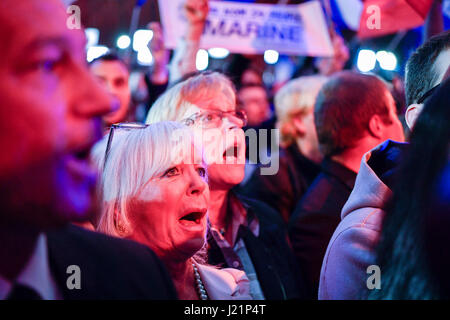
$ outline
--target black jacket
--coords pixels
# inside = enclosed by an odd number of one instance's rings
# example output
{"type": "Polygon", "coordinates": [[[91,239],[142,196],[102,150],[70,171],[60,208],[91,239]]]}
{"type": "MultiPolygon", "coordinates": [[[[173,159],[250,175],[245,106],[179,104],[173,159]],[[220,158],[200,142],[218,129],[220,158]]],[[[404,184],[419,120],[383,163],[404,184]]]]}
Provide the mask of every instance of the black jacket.
{"type": "Polygon", "coordinates": [[[295,255],[305,277],[308,299],[317,299],[321,268],[324,256],[329,242],[336,228],[341,220],[340,214],[342,208],[346,202],[353,188],[356,177],[356,173],[334,161],[327,159],[322,162],[322,171],[307,191],[303,198],[298,203],[289,223],[289,235],[295,255]]]}
{"type": "MultiPolygon", "coordinates": [[[[282,220],[277,212],[265,204],[256,200],[238,196],[250,213],[252,213],[247,215],[255,214],[259,222],[259,237],[255,236],[248,227],[241,226],[238,232],[238,238],[242,238],[245,244],[248,253],[251,259],[264,295],[267,300],[304,299],[304,291],[303,279],[291,248],[288,243],[287,231],[282,220]]],[[[223,256],[220,250],[214,243],[210,243],[210,249],[208,253],[209,259],[209,263],[216,265],[220,264],[225,267],[234,267],[227,265],[223,256]]]]}
{"type": "Polygon", "coordinates": [[[50,268],[64,299],[71,300],[116,299],[135,299],[166,300],[177,299],[177,295],[171,280],[163,264],[149,248],[135,242],[111,237],[102,234],[89,231],[75,226],[70,225],[55,231],[47,232],[48,253],[50,262],[50,268]],[[79,266],[81,273],[81,289],[75,289],[69,290],[66,283],[69,276],[66,269],[71,265],[79,266]]]}
{"type": "Polygon", "coordinates": [[[250,198],[257,199],[267,204],[279,212],[286,224],[291,214],[295,208],[295,206],[304,194],[313,181],[320,172],[320,166],[305,157],[300,151],[296,145],[292,145],[286,149],[280,149],[279,164],[279,169],[276,175],[261,175],[259,170],[255,170],[253,174],[245,185],[240,188],[238,192],[250,198]]]}

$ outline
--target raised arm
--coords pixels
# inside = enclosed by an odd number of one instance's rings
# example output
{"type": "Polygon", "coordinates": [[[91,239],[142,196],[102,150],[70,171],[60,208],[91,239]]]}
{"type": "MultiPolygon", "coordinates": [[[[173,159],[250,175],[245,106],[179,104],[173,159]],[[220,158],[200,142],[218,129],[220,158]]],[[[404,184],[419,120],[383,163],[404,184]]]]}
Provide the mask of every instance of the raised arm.
{"type": "Polygon", "coordinates": [[[174,53],[170,66],[169,84],[175,82],[187,74],[196,72],[196,54],[199,49],[201,37],[209,10],[208,0],[186,0],[184,8],[185,14],[188,21],[188,25],[184,37],[180,39],[174,53]]]}
{"type": "Polygon", "coordinates": [[[165,48],[162,30],[161,26],[159,22],[150,22],[147,27],[153,31],[153,36],[151,40],[148,45],[154,59],[154,63],[151,69],[150,75],[150,79],[152,83],[158,85],[165,84],[168,82],[169,74],[169,70],[168,68],[170,52],[165,48]]]}

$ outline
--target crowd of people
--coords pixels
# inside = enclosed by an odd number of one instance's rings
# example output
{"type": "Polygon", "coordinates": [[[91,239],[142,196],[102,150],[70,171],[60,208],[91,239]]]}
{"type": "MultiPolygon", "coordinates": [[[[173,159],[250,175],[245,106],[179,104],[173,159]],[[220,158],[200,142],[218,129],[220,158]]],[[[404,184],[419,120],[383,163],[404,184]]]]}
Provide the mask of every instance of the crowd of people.
{"type": "Polygon", "coordinates": [[[450,206],[450,31],[443,31],[426,40],[407,60],[405,75],[406,106],[400,109],[389,84],[377,75],[343,70],[349,55],[342,38],[334,34],[335,58],[317,59],[317,72],[290,80],[275,92],[273,109],[257,64],[242,64],[234,75],[214,71],[196,72],[195,57],[208,11],[208,0],[187,0],[184,8],[189,26],[171,58],[164,46],[160,24],[150,23],[155,35],[149,44],[156,62],[144,79],[148,91],[144,118],[138,116],[131,99],[129,64],[112,52],[86,63],[84,31],[66,28],[67,15],[61,0],[0,1],[1,58],[0,63],[0,149],[0,198],[4,207],[0,214],[0,300],[119,299],[183,300],[450,299],[450,283],[446,276],[450,260],[449,250],[450,206]],[[369,286],[370,271],[376,265],[382,282],[369,286]],[[276,162],[276,172],[263,171],[276,162]],[[254,133],[270,131],[267,138],[254,133]]]}

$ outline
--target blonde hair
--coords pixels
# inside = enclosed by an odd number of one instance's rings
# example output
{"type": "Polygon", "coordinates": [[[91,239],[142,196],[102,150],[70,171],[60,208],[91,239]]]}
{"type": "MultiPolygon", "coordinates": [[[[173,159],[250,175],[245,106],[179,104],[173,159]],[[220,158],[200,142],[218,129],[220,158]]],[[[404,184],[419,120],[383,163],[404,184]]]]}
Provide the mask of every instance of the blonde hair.
{"type": "Polygon", "coordinates": [[[223,74],[216,72],[207,72],[192,77],[173,86],[157,99],[150,109],[146,119],[146,124],[155,123],[161,121],[180,121],[190,116],[187,112],[190,107],[194,105],[200,108],[217,109],[224,106],[228,108],[234,108],[236,104],[236,95],[234,86],[230,80],[223,74]]]}
{"type": "Polygon", "coordinates": [[[114,134],[107,160],[104,166],[101,179],[100,192],[102,203],[102,212],[97,229],[102,232],[117,237],[125,237],[131,234],[132,230],[128,216],[129,204],[131,199],[136,196],[144,185],[151,179],[164,173],[174,162],[174,155],[178,157],[179,153],[190,154],[194,140],[190,129],[180,123],[167,121],[153,124],[143,129],[119,129],[114,134]],[[175,150],[181,153],[174,152],[175,150]]]}
{"type": "Polygon", "coordinates": [[[323,85],[328,79],[326,76],[316,75],[311,76],[303,76],[290,81],[279,90],[275,96],[274,101],[277,118],[277,127],[280,131],[281,145],[285,148],[296,141],[297,137],[297,132],[292,121],[295,117],[305,115],[313,109],[318,93],[323,85]]]}

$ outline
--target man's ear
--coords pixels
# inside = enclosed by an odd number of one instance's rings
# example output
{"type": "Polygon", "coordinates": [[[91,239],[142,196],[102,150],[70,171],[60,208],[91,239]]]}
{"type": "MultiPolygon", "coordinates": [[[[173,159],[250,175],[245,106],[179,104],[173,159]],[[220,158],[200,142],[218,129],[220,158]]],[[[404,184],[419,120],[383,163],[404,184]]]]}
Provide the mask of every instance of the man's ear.
{"type": "Polygon", "coordinates": [[[376,115],[373,115],[369,121],[369,125],[368,128],[370,135],[378,139],[381,139],[383,135],[383,121],[379,115],[375,114],[376,115]]]}
{"type": "Polygon", "coordinates": [[[423,104],[411,104],[407,109],[405,115],[405,120],[410,130],[411,130],[414,125],[417,118],[421,112],[423,107],[423,104]]]}
{"type": "Polygon", "coordinates": [[[307,129],[305,125],[301,116],[294,116],[292,120],[293,126],[294,126],[296,131],[299,136],[302,136],[306,134],[307,129]]]}

